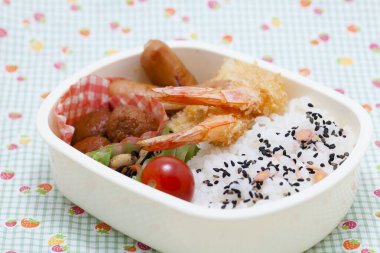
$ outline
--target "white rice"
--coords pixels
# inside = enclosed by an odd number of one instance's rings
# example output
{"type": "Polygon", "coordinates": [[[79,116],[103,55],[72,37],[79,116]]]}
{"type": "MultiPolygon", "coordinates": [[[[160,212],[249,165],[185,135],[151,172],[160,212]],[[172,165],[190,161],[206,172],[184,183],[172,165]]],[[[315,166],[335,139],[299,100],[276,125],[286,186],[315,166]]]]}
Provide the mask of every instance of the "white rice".
{"type": "Polygon", "coordinates": [[[315,168],[320,169],[328,175],[334,171],[347,158],[353,147],[355,138],[348,125],[341,129],[327,113],[314,107],[309,96],[290,100],[288,109],[284,115],[272,115],[268,117],[257,117],[251,130],[249,130],[232,145],[226,148],[220,148],[207,143],[199,143],[200,151],[188,163],[193,172],[195,183],[195,190],[192,202],[201,205],[211,208],[221,208],[225,209],[250,207],[256,204],[261,204],[276,200],[296,193],[313,185],[316,181],[315,168]],[[309,129],[315,135],[312,140],[305,142],[297,141],[295,137],[298,131],[303,129],[309,129]],[[267,173],[268,177],[263,182],[259,182],[258,174],[267,173]]]}

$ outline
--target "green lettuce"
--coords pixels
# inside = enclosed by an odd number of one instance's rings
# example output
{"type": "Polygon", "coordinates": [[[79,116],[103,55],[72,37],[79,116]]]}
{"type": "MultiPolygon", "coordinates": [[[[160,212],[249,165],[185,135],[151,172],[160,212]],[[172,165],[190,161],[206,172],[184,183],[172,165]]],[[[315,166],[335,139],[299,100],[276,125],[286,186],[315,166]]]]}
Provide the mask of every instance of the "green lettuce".
{"type": "Polygon", "coordinates": [[[111,144],[94,151],[85,154],[97,161],[107,166],[109,166],[110,161],[112,157],[117,155],[120,154],[125,154],[125,153],[129,154],[133,152],[134,151],[139,152],[140,148],[134,143],[130,141],[126,141],[126,142],[111,144]]]}
{"type": "Polygon", "coordinates": [[[187,145],[182,146],[172,149],[168,150],[164,150],[157,156],[173,156],[185,162],[185,163],[189,161],[192,157],[196,155],[199,150],[199,149],[196,144],[189,144],[187,145]]]}

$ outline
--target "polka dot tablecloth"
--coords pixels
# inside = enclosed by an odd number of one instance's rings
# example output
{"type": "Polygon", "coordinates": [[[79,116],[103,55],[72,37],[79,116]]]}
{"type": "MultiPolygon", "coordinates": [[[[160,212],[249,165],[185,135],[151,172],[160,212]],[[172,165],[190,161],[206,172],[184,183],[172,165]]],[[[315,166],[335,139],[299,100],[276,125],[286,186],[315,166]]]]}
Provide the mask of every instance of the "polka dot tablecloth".
{"type": "Polygon", "coordinates": [[[378,127],[380,123],[380,2],[376,0],[324,0],[253,1],[233,0],[168,1],[136,0],[96,1],[84,0],[27,0],[1,0],[0,5],[0,216],[0,252],[155,252],[151,248],[116,231],[66,199],[55,187],[50,174],[47,148],[37,133],[35,125],[37,110],[49,91],[65,78],[82,67],[94,61],[132,47],[140,46],[149,39],[204,41],[236,50],[284,67],[321,83],[353,99],[362,105],[371,116],[375,127],[372,143],[362,163],[361,185],[353,206],[339,226],[328,236],[307,252],[356,252],[367,253],[380,252],[380,131],[378,127]]]}

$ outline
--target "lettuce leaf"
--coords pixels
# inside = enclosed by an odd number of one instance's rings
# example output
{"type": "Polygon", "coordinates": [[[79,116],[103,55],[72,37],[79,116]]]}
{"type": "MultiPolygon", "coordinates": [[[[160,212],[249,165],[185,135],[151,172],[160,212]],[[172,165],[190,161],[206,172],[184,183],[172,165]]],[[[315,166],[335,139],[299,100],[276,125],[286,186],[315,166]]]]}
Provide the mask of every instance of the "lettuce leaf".
{"type": "Polygon", "coordinates": [[[110,161],[112,154],[111,150],[104,150],[96,152],[91,156],[90,157],[99,162],[107,166],[109,166],[110,161]]]}
{"type": "MultiPolygon", "coordinates": [[[[168,150],[164,150],[157,156],[173,156],[185,162],[189,161],[192,157],[196,155],[199,150],[199,149],[196,144],[190,144],[182,146],[172,149],[168,150]]],[[[172,132],[171,128],[167,125],[166,125],[160,134],[161,135],[172,133],[172,132]]]]}
{"type": "MultiPolygon", "coordinates": [[[[85,154],[97,161],[107,166],[109,166],[111,158],[119,154],[125,154],[125,153],[129,154],[134,151],[139,152],[141,148],[137,146],[134,142],[126,141],[126,142],[111,144],[97,150],[85,154]]],[[[189,144],[168,150],[164,150],[159,154],[151,158],[146,160],[142,166],[142,168],[137,176],[137,180],[139,180],[142,172],[147,163],[154,157],[163,156],[172,156],[177,158],[187,163],[190,159],[196,155],[199,150],[196,144],[189,144]]],[[[164,135],[172,132],[168,126],[165,126],[160,135],[164,135]]]]}
{"type": "Polygon", "coordinates": [[[129,154],[133,152],[134,151],[139,152],[140,148],[134,143],[129,141],[126,141],[126,142],[111,144],[94,151],[90,152],[86,154],[95,160],[107,166],[109,166],[110,160],[113,156],[120,154],[125,154],[125,153],[129,154]]]}
{"type": "Polygon", "coordinates": [[[192,157],[196,155],[199,150],[199,149],[196,144],[189,144],[187,145],[182,146],[172,149],[168,150],[164,150],[157,156],[173,156],[185,162],[185,163],[189,161],[192,157]]]}

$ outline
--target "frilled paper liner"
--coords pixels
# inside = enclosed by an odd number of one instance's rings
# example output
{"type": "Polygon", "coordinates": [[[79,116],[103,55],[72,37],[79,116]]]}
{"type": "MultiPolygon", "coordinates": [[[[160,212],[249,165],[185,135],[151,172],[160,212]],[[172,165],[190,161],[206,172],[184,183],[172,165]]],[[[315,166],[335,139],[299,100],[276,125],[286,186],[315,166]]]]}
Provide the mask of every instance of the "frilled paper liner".
{"type": "Polygon", "coordinates": [[[54,110],[54,112],[61,139],[70,144],[75,130],[73,124],[76,120],[89,113],[104,108],[114,108],[120,105],[127,105],[138,108],[146,112],[150,112],[156,119],[159,123],[158,129],[155,131],[144,132],[140,137],[129,137],[125,140],[134,141],[143,138],[148,138],[156,136],[164,127],[168,118],[164,108],[161,103],[154,99],[143,97],[145,96],[132,94],[128,96],[116,96],[110,97],[109,94],[108,88],[110,81],[107,79],[94,75],[90,75],[79,79],[78,83],[71,85],[69,89],[59,100],[54,110]]]}

